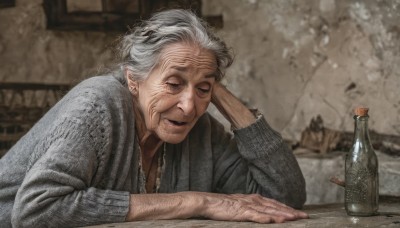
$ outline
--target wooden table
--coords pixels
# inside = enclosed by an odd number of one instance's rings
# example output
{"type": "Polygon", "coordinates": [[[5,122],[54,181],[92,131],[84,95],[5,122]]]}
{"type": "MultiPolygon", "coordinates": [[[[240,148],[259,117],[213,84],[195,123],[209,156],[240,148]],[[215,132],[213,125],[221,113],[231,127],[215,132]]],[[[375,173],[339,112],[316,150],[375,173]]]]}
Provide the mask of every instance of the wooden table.
{"type": "Polygon", "coordinates": [[[385,199],[383,203],[381,199],[379,207],[379,215],[370,217],[353,217],[346,214],[343,204],[311,205],[306,205],[304,211],[308,213],[311,219],[306,219],[278,224],[260,224],[248,222],[230,222],[194,219],[180,220],[169,220],[147,221],[108,224],[93,226],[91,228],[108,228],[112,227],[117,228],[143,227],[183,228],[190,227],[194,228],[205,227],[240,228],[244,227],[253,228],[266,227],[277,228],[281,227],[290,228],[324,228],[363,227],[400,227],[400,199],[393,198],[391,199],[385,199]]]}

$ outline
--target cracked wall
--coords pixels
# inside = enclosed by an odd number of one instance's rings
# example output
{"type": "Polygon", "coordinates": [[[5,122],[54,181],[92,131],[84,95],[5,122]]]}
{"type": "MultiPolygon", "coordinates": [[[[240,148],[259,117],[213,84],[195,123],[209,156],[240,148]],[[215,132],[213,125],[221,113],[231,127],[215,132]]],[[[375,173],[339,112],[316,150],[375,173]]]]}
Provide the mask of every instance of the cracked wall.
{"type": "MultiPolygon", "coordinates": [[[[400,135],[400,28],[398,24],[400,17],[400,0],[387,1],[371,0],[367,1],[343,0],[217,0],[203,0],[203,13],[207,15],[222,14],[224,19],[224,28],[218,31],[228,45],[232,47],[236,55],[235,62],[228,72],[225,81],[230,89],[250,106],[259,108],[273,127],[283,133],[285,138],[299,141],[301,132],[308,124],[312,117],[322,115],[326,127],[338,130],[353,131],[352,108],[358,105],[366,105],[370,107],[370,128],[382,133],[400,135]]],[[[95,74],[112,60],[113,55],[110,49],[118,34],[95,32],[71,32],[51,31],[45,30],[45,19],[41,0],[18,0],[15,8],[0,9],[0,81],[75,83],[95,74]]]]}
{"type": "Polygon", "coordinates": [[[312,118],[318,115],[323,117],[325,126],[337,130],[353,131],[352,109],[358,105],[370,106],[370,128],[382,133],[400,135],[400,71],[399,67],[400,49],[400,1],[389,1],[305,0],[295,1],[229,0],[214,1],[204,0],[206,11],[211,14],[222,14],[224,18],[224,28],[220,33],[236,52],[236,62],[229,71],[227,80],[235,93],[252,106],[258,107],[266,116],[271,125],[282,132],[285,138],[299,141],[301,132],[309,123],[312,118]]]}

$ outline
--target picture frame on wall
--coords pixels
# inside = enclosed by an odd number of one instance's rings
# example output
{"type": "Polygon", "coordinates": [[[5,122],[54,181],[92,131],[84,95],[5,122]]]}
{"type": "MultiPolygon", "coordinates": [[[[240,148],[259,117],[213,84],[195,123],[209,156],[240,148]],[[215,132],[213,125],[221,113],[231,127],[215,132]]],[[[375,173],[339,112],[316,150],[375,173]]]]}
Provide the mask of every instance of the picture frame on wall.
{"type": "MultiPolygon", "coordinates": [[[[201,0],[43,0],[43,5],[47,20],[47,29],[54,30],[75,30],[108,31],[115,31],[124,32],[128,31],[130,27],[139,22],[150,17],[153,13],[164,9],[177,8],[181,8],[190,9],[201,17],[201,0]]],[[[222,16],[213,16],[209,17],[202,17],[215,27],[222,27],[222,16]]]]}
{"type": "Polygon", "coordinates": [[[127,31],[127,25],[135,22],[140,16],[138,8],[139,7],[138,2],[141,0],[59,0],[44,0],[43,3],[44,10],[47,18],[47,28],[53,30],[83,30],[106,31],[114,30],[117,31],[127,31]]]}
{"type": "Polygon", "coordinates": [[[0,0],[0,8],[14,7],[15,5],[15,0],[0,0]]]}

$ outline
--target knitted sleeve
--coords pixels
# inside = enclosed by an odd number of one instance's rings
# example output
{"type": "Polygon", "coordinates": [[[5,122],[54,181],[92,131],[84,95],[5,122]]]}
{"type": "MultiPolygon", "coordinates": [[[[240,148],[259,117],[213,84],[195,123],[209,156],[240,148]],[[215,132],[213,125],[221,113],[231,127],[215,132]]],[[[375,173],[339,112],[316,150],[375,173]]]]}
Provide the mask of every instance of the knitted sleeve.
{"type": "Polygon", "coordinates": [[[265,120],[263,116],[259,116],[255,123],[245,128],[234,130],[234,136],[233,138],[224,132],[224,128],[215,123],[213,129],[213,140],[217,146],[214,146],[215,162],[215,185],[218,192],[231,193],[233,188],[248,194],[253,193],[257,193],[266,197],[275,199],[290,206],[297,208],[301,208],[306,200],[305,181],[296,159],[293,154],[284,143],[280,134],[272,129],[265,120]]]}
{"type": "Polygon", "coordinates": [[[66,227],[85,226],[98,224],[124,221],[129,209],[129,193],[117,191],[97,189],[90,186],[94,175],[103,164],[103,158],[105,151],[110,150],[111,128],[111,114],[100,98],[87,90],[65,98],[59,105],[57,114],[53,112],[44,117],[44,121],[48,119],[55,119],[48,124],[52,125],[47,132],[42,132],[43,136],[41,143],[32,149],[32,161],[27,170],[26,176],[16,196],[12,214],[12,221],[13,227],[66,227]]]}

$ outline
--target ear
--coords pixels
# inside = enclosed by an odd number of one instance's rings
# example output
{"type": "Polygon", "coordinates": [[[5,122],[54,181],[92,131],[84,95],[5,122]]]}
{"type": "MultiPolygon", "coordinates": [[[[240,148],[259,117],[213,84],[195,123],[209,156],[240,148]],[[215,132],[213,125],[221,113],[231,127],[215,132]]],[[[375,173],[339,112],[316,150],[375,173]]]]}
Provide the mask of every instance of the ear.
{"type": "Polygon", "coordinates": [[[138,81],[134,80],[134,75],[132,71],[126,68],[124,72],[128,87],[129,90],[133,96],[137,97],[138,95],[139,85],[138,81]]]}

